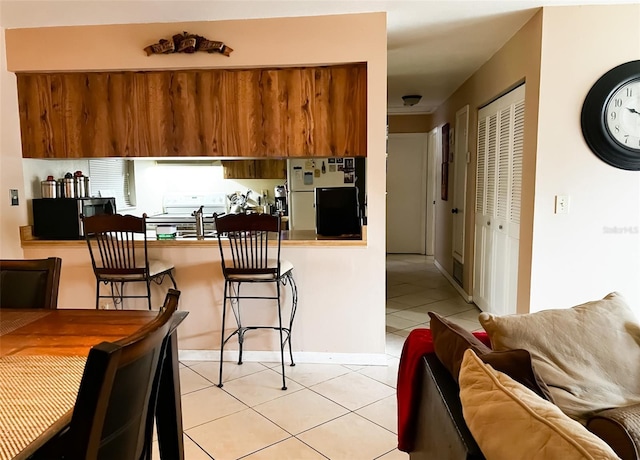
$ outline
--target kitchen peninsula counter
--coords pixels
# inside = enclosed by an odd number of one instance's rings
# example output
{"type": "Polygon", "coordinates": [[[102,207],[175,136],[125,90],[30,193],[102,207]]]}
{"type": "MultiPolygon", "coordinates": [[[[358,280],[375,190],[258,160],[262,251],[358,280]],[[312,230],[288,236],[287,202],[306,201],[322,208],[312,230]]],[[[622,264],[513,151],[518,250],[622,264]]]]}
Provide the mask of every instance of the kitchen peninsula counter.
{"type": "MultiPolygon", "coordinates": [[[[282,247],[309,246],[329,246],[333,247],[338,246],[342,247],[349,246],[367,246],[366,229],[366,225],[362,229],[362,237],[331,237],[319,236],[312,230],[284,230],[282,236],[282,247]]],[[[173,239],[158,239],[153,236],[147,236],[147,243],[149,248],[184,247],[199,247],[218,246],[218,241],[216,236],[209,236],[199,239],[192,237],[180,237],[173,239]]],[[[84,239],[76,240],[45,240],[32,236],[32,226],[22,226],[20,230],[21,244],[23,248],[32,246],[39,247],[47,245],[67,247],[75,247],[79,246],[86,247],[86,242],[84,239]]]]}
{"type": "MultiPolygon", "coordinates": [[[[384,343],[384,315],[379,315],[380,319],[375,328],[377,332],[371,336],[354,338],[354,325],[369,315],[368,321],[378,321],[378,316],[371,315],[372,305],[362,300],[369,290],[379,290],[384,294],[384,283],[361,287],[357,285],[363,266],[362,259],[371,252],[366,236],[361,240],[318,239],[314,231],[306,232],[284,231],[281,256],[293,264],[299,302],[292,338],[292,346],[298,362],[319,362],[353,364],[385,364],[384,343]],[[327,340],[327,331],[331,331],[331,340],[327,340]]],[[[179,308],[189,312],[177,335],[181,359],[202,360],[218,360],[219,356],[224,281],[217,238],[209,237],[202,240],[187,238],[171,240],[148,240],[149,258],[167,261],[174,265],[177,288],[181,293],[179,308]]],[[[60,256],[62,260],[58,305],[62,308],[86,308],[95,304],[96,282],[86,240],[64,241],[39,240],[31,236],[30,227],[21,227],[23,253],[26,260],[60,256]]],[[[264,333],[247,334],[245,345],[245,361],[279,361],[278,334],[264,333]]],[[[274,324],[276,308],[252,308],[245,311],[259,323],[274,324]]],[[[166,278],[161,285],[151,284],[153,309],[159,307],[171,284],[166,278]]],[[[272,295],[273,286],[250,285],[242,288],[254,290],[261,295],[272,295]]],[[[147,309],[146,302],[127,299],[126,309],[147,309]]],[[[142,293],[146,289],[143,282],[126,286],[128,293],[142,293]]],[[[289,286],[282,288],[284,312],[290,307],[289,286]]],[[[237,361],[236,343],[230,340],[228,359],[237,361]]],[[[105,308],[113,308],[112,302],[105,300],[101,306],[105,308]]],[[[101,286],[102,292],[108,292],[108,286],[101,286]]]]}

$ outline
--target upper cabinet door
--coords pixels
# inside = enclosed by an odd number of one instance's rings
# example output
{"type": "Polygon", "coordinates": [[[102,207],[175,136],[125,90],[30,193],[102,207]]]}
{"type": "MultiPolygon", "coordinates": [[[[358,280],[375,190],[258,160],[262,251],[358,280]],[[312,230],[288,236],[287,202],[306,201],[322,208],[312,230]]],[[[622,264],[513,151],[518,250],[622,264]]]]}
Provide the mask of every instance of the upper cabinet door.
{"type": "Polygon", "coordinates": [[[314,126],[313,138],[314,142],[314,156],[366,156],[367,146],[367,103],[366,64],[329,67],[324,67],[312,69],[315,75],[315,94],[313,110],[314,126]]]}
{"type": "Polygon", "coordinates": [[[366,100],[366,64],[355,64],[330,67],[267,69],[154,71],[150,72],[109,72],[42,74],[17,74],[23,156],[33,158],[163,156],[267,157],[338,156],[366,156],[367,119],[366,100]]]}
{"type": "Polygon", "coordinates": [[[23,157],[43,158],[136,156],[136,145],[133,120],[134,112],[131,102],[131,95],[133,91],[132,75],[112,73],[71,73],[67,74],[21,74],[17,76],[23,157]]]}
{"type": "Polygon", "coordinates": [[[313,72],[308,69],[292,68],[290,69],[280,69],[262,70],[261,75],[261,85],[263,97],[262,105],[263,113],[263,141],[265,149],[264,156],[310,156],[314,155],[313,134],[313,127],[314,123],[312,110],[314,95],[314,85],[313,72]]]}

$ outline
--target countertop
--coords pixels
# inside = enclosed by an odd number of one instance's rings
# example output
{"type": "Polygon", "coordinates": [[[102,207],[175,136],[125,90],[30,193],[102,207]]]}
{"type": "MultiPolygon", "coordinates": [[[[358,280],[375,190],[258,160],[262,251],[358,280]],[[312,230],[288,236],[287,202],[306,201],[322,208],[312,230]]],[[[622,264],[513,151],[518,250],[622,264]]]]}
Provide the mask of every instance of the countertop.
{"type": "MultiPolygon", "coordinates": [[[[325,237],[317,235],[314,230],[286,230],[282,232],[282,247],[309,246],[343,247],[346,246],[367,246],[367,236],[366,226],[362,226],[362,239],[331,237],[325,237]]],[[[216,236],[208,236],[202,239],[190,238],[163,239],[159,240],[152,235],[148,235],[147,240],[148,247],[197,247],[218,246],[218,241],[216,236]]],[[[44,240],[37,238],[32,235],[32,226],[22,226],[20,229],[21,243],[22,247],[34,247],[48,245],[71,247],[86,246],[86,240],[44,240]]]]}

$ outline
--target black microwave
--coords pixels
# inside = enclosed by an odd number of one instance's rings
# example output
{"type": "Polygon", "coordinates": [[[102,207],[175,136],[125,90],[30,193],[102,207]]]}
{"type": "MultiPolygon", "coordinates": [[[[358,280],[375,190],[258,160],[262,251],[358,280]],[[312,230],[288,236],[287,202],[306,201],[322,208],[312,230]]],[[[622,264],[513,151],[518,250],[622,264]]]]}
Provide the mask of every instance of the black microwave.
{"type": "Polygon", "coordinates": [[[84,235],[82,223],[80,215],[87,217],[100,214],[114,214],[116,211],[115,198],[108,197],[92,198],[43,198],[33,199],[33,235],[39,238],[57,240],[81,239],[84,235]]]}

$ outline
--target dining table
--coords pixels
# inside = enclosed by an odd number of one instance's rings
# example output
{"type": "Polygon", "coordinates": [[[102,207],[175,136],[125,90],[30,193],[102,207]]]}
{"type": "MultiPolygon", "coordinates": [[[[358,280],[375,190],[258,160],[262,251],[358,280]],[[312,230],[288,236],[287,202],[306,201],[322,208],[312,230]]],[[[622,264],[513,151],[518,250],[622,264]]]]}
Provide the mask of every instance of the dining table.
{"type": "MultiPolygon", "coordinates": [[[[85,363],[91,347],[103,342],[113,342],[129,336],[158,316],[158,311],[125,310],[63,309],[48,310],[8,309],[3,307],[0,311],[0,460],[26,460],[70,422],[85,363]]],[[[188,313],[184,311],[177,311],[174,315],[173,327],[162,367],[155,419],[160,458],[164,460],[184,460],[183,433],[177,345],[177,326],[188,313]]]]}

